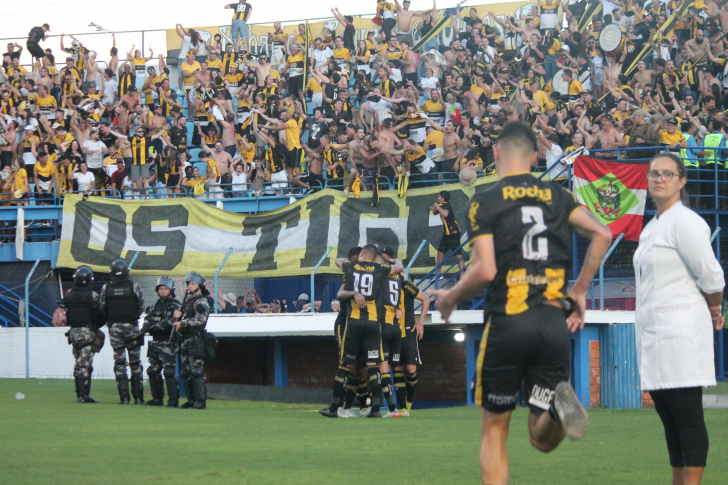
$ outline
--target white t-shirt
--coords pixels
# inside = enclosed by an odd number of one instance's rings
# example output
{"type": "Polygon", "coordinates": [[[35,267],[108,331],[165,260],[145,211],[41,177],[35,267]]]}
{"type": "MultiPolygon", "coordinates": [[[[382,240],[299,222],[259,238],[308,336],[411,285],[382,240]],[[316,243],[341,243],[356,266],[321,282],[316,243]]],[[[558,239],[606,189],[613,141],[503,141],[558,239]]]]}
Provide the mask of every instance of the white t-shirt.
{"type": "Polygon", "coordinates": [[[382,99],[377,102],[370,101],[370,105],[372,110],[377,110],[380,122],[384,120],[392,117],[390,109],[392,104],[382,99]]]}
{"type": "Polygon", "coordinates": [[[243,171],[239,176],[235,170],[232,174],[232,188],[233,192],[237,192],[246,190],[247,174],[243,171]]]}
{"type": "Polygon", "coordinates": [[[86,162],[89,169],[97,169],[103,167],[103,149],[105,146],[105,144],[99,140],[95,142],[89,139],[84,142],[82,147],[94,153],[86,153],[86,162]]]}
{"type": "Polygon", "coordinates": [[[190,50],[191,46],[191,39],[189,36],[185,35],[183,38],[183,40],[178,57],[181,59],[186,59],[187,55],[187,52],[190,50]]]}
{"type": "Polygon", "coordinates": [[[104,91],[102,100],[104,104],[111,103],[115,103],[117,92],[118,94],[118,86],[116,82],[112,79],[105,81],[104,91]]]}
{"type": "MultiPolygon", "coordinates": [[[[563,156],[563,150],[558,144],[551,142],[551,148],[547,150],[546,155],[546,161],[547,169],[549,169],[560,160],[563,156]]],[[[552,178],[559,176],[560,168],[555,168],[548,173],[552,178]]]]}
{"type": "Polygon", "coordinates": [[[333,52],[330,47],[326,46],[323,50],[315,49],[315,47],[313,51],[313,55],[315,62],[315,68],[318,69],[321,65],[326,63],[329,58],[333,56],[333,52]]]}
{"type": "Polygon", "coordinates": [[[89,172],[83,173],[79,171],[75,173],[75,179],[77,182],[79,191],[82,192],[93,188],[95,180],[93,173],[89,172]]]}
{"type": "Polygon", "coordinates": [[[423,89],[436,89],[438,80],[436,77],[433,76],[429,78],[421,78],[420,81],[420,87],[423,89]]]}

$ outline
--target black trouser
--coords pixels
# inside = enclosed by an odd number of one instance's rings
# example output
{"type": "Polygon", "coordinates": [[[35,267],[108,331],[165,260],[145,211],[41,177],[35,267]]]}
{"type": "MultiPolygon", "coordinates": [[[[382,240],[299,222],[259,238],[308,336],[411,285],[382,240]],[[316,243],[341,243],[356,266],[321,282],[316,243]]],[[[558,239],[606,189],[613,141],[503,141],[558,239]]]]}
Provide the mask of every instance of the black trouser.
{"type": "Polygon", "coordinates": [[[386,35],[387,43],[391,37],[391,33],[396,24],[396,20],[393,18],[386,18],[388,19],[383,19],[382,28],[386,35]]]}
{"type": "Polygon", "coordinates": [[[709,446],[709,440],[704,418],[701,387],[691,387],[650,391],[656,410],[662,421],[664,428],[671,467],[705,467],[709,446]]]}

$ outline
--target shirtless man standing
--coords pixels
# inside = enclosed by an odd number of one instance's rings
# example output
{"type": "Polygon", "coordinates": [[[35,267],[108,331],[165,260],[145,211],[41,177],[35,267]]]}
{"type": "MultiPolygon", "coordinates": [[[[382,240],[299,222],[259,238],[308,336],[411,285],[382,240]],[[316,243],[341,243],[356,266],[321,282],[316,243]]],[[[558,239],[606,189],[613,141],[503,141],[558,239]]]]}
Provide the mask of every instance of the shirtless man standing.
{"type": "Polygon", "coordinates": [[[366,134],[364,128],[360,126],[356,128],[355,136],[347,145],[350,156],[350,161],[353,167],[349,174],[347,185],[342,194],[346,196],[351,189],[352,184],[362,170],[363,160],[358,151],[364,146],[363,140],[366,134]]]}
{"type": "Polygon", "coordinates": [[[702,55],[707,53],[710,48],[710,43],[705,40],[704,33],[703,29],[697,29],[696,32],[695,37],[689,40],[684,44],[689,50],[692,55],[691,60],[695,62],[702,56],[704,58],[701,60],[705,60],[705,56],[702,55]]]}
{"type": "MultiPolygon", "coordinates": [[[[163,131],[167,122],[164,116],[162,116],[162,105],[158,104],[154,109],[154,112],[149,114],[146,119],[146,124],[149,134],[153,135],[163,131]]],[[[164,147],[161,138],[154,141],[155,148],[160,155],[164,147]]]]}
{"type": "MultiPolygon", "coordinates": [[[[646,63],[642,60],[640,60],[637,65],[637,71],[634,75],[633,80],[635,89],[645,89],[647,85],[652,83],[652,79],[660,74],[660,72],[647,69],[646,63]]],[[[611,85],[619,88],[618,81],[611,85]]]]}
{"type": "Polygon", "coordinates": [[[454,66],[458,56],[458,52],[457,51],[461,45],[460,40],[455,39],[450,42],[450,49],[444,53],[447,63],[447,69],[450,70],[454,66]]]}
{"type": "MultiPolygon", "coordinates": [[[[448,120],[446,123],[444,128],[428,118],[427,121],[435,129],[444,133],[443,145],[444,153],[443,157],[444,161],[439,161],[435,162],[438,170],[438,172],[454,172],[454,165],[458,158],[459,152],[464,150],[462,143],[462,141],[457,134],[453,120],[448,120]]],[[[442,174],[440,174],[438,178],[442,179],[442,174]]]]}
{"type": "Polygon", "coordinates": [[[84,56],[88,65],[88,69],[86,75],[86,82],[95,84],[99,88],[97,81],[98,65],[96,59],[97,55],[95,51],[90,51],[87,56],[84,56]]]}
{"type": "Polygon", "coordinates": [[[374,179],[380,175],[379,155],[383,153],[378,143],[377,139],[368,135],[364,138],[362,146],[359,149],[359,156],[362,161],[363,168],[361,176],[361,182],[368,185],[362,185],[361,190],[366,191],[373,190],[374,179]]]}
{"type": "Polygon", "coordinates": [[[272,64],[268,62],[268,56],[263,52],[258,58],[258,63],[252,64],[246,59],[244,62],[249,69],[255,69],[257,76],[258,89],[263,89],[265,86],[265,80],[271,73],[272,67],[277,67],[286,63],[285,57],[281,59],[278,63],[272,64]]]}
{"type": "Polygon", "coordinates": [[[207,144],[204,136],[201,137],[201,142],[203,150],[207,152],[217,165],[221,179],[211,179],[209,186],[210,198],[217,199],[222,197],[222,189],[220,185],[222,182],[222,178],[229,174],[231,165],[232,167],[233,159],[228,152],[223,151],[223,146],[221,141],[214,142],[214,150],[209,148],[207,144]]]}
{"type": "Polygon", "coordinates": [[[307,189],[306,194],[317,192],[318,182],[322,187],[325,186],[325,180],[322,175],[322,171],[324,159],[323,152],[325,149],[329,149],[331,145],[331,141],[327,134],[321,138],[321,147],[317,150],[313,150],[305,144],[302,144],[303,149],[309,156],[309,171],[304,175],[298,175],[293,178],[293,183],[307,189]]]}
{"type": "MultiPolygon", "coordinates": [[[[610,115],[604,115],[601,119],[601,129],[597,134],[599,138],[602,149],[608,150],[606,149],[625,147],[627,146],[622,134],[613,128],[613,121],[610,115]]],[[[602,152],[601,156],[604,158],[616,158],[617,154],[616,152],[602,152]]]]}
{"type": "Polygon", "coordinates": [[[233,157],[235,157],[237,149],[236,147],[235,124],[235,120],[236,118],[234,114],[226,109],[219,100],[214,100],[210,102],[217,104],[224,119],[222,120],[218,120],[218,123],[222,125],[223,129],[221,140],[223,145],[223,150],[233,157]]]}
{"type": "Polygon", "coordinates": [[[210,87],[211,81],[211,71],[208,70],[208,65],[206,61],[202,61],[200,64],[201,69],[195,73],[195,78],[197,83],[199,83],[202,88],[206,90],[210,87]]]}
{"type": "Polygon", "coordinates": [[[391,119],[382,121],[381,130],[378,134],[378,138],[379,144],[383,152],[379,159],[381,165],[388,168],[385,173],[393,182],[398,176],[397,166],[389,152],[395,149],[395,142],[401,145],[395,134],[395,126],[391,119]]]}
{"type": "Polygon", "coordinates": [[[397,12],[396,20],[397,24],[396,38],[400,43],[406,41],[409,47],[414,45],[412,34],[412,18],[423,17],[423,13],[416,12],[409,10],[410,4],[410,0],[404,0],[400,7],[398,0],[394,0],[397,12]]]}
{"type": "Polygon", "coordinates": [[[417,70],[417,62],[411,49],[412,45],[409,40],[402,40],[400,46],[402,51],[401,64],[401,71],[403,80],[406,84],[410,80],[415,87],[418,85],[417,70]]]}

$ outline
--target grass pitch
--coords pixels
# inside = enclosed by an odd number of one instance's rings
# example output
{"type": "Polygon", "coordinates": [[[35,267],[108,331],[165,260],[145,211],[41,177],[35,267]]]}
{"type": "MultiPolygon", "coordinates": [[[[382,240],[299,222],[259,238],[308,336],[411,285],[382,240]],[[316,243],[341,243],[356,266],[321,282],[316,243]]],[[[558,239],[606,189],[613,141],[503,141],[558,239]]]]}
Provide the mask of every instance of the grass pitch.
{"type": "MultiPolygon", "coordinates": [[[[480,431],[480,410],[466,407],[414,411],[412,417],[386,420],[328,419],[319,416],[314,406],[209,400],[206,412],[139,406],[120,406],[113,381],[94,381],[92,395],[102,403],[94,405],[76,405],[73,382],[68,380],[0,380],[0,433],[2,449],[0,484],[60,484],[71,483],[116,484],[134,483],[177,484],[360,484],[383,483],[410,484],[479,484],[478,458],[480,431]],[[22,392],[26,399],[16,400],[15,393],[22,392]]],[[[654,410],[617,411],[597,410],[590,412],[591,426],[585,438],[575,444],[566,440],[558,450],[546,456],[529,447],[526,425],[527,412],[521,408],[514,413],[509,442],[512,484],[670,484],[670,474],[661,423],[654,410]]],[[[728,476],[728,413],[724,410],[705,410],[711,445],[704,484],[725,484],[728,476]]]]}

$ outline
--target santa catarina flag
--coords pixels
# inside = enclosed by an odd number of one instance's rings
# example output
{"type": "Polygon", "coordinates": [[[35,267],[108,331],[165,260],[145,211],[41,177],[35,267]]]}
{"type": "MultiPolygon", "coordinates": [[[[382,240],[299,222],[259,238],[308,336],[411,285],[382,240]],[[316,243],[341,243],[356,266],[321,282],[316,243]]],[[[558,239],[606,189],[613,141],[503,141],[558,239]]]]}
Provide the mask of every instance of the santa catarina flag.
{"type": "Polygon", "coordinates": [[[591,158],[584,156],[578,156],[574,163],[574,176],[573,187],[580,203],[585,206],[610,228],[614,238],[623,233],[626,240],[638,241],[642,229],[647,191],[647,180],[648,164],[638,164],[611,162],[591,158]]]}

